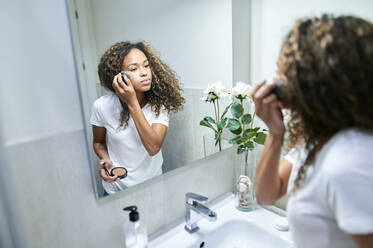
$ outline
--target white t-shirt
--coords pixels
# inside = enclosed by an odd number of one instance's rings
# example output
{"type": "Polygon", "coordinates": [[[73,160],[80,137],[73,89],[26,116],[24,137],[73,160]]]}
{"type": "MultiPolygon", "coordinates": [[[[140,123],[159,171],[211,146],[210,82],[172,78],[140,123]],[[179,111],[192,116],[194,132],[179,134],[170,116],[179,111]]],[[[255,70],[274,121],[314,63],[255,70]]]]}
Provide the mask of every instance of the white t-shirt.
{"type": "MultiPolygon", "coordinates": [[[[118,129],[120,122],[120,116],[123,109],[117,96],[112,92],[97,99],[94,103],[90,120],[90,124],[101,127],[105,127],[106,131],[106,142],[109,156],[113,163],[113,167],[125,167],[128,172],[127,177],[113,183],[102,181],[104,189],[107,193],[112,194],[122,189],[139,183],[158,175],[162,174],[162,167],[163,159],[161,150],[155,156],[150,156],[142,143],[131,115],[128,121],[128,126],[124,129],[122,128],[118,129]]],[[[142,109],[146,119],[151,126],[154,123],[159,123],[168,126],[169,118],[167,111],[163,108],[158,117],[152,110],[150,105],[146,104],[142,109]]]]}
{"type": "MultiPolygon", "coordinates": [[[[317,156],[312,170],[307,172],[307,177],[305,185],[291,194],[287,206],[287,214],[290,228],[296,247],[338,248],[357,247],[350,234],[373,234],[373,134],[356,129],[347,129],[339,132],[323,147],[317,156]]],[[[296,175],[306,156],[306,151],[292,151],[284,158],[293,163],[293,167],[288,186],[288,193],[292,189],[296,175]]]]}

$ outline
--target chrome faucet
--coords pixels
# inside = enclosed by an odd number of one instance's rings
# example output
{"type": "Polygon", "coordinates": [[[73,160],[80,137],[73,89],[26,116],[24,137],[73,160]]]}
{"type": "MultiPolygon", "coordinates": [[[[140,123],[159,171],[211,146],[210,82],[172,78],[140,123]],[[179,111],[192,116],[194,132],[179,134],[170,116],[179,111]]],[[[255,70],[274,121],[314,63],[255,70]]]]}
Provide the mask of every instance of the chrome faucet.
{"type": "Polygon", "coordinates": [[[189,232],[189,233],[193,233],[199,230],[199,228],[197,225],[197,221],[201,219],[203,217],[212,222],[212,221],[216,221],[217,217],[217,214],[213,211],[201,203],[202,202],[206,202],[209,198],[193,193],[187,193],[186,196],[186,211],[185,222],[186,220],[185,230],[189,232]]]}

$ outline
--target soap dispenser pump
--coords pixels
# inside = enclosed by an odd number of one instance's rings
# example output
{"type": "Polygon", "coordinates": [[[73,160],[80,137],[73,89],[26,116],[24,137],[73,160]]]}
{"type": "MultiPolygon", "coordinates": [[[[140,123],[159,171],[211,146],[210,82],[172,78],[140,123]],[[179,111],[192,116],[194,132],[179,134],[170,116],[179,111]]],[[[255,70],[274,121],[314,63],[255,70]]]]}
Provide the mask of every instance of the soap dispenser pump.
{"type": "Polygon", "coordinates": [[[129,216],[129,222],[125,222],[124,227],[124,232],[125,238],[126,248],[143,248],[147,247],[148,240],[146,226],[144,221],[140,219],[139,213],[137,210],[137,206],[132,205],[134,206],[129,206],[123,209],[125,211],[130,211],[129,216]]]}

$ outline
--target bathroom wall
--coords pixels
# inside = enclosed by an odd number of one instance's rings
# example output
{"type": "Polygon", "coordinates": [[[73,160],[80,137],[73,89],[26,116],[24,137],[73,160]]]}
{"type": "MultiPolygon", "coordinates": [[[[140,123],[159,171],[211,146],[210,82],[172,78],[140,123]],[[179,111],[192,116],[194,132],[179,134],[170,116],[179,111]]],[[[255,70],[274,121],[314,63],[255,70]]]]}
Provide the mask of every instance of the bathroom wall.
{"type": "Polygon", "coordinates": [[[256,62],[251,64],[251,80],[255,85],[265,79],[272,79],[276,71],[276,62],[283,39],[293,25],[297,19],[305,17],[319,16],[323,13],[330,13],[336,15],[356,15],[369,20],[373,22],[373,1],[369,0],[357,0],[353,1],[347,0],[330,0],[326,1],[320,0],[308,1],[286,0],[281,1],[271,0],[252,0],[252,19],[251,26],[252,30],[251,49],[251,60],[256,62]]]}
{"type": "MultiPolygon", "coordinates": [[[[1,191],[0,198],[6,200],[11,193],[11,201],[17,204],[13,218],[6,218],[10,226],[21,227],[26,235],[16,232],[17,228],[9,229],[18,240],[18,247],[25,247],[23,240],[31,247],[39,248],[46,247],[123,247],[122,222],[129,216],[122,211],[122,207],[132,204],[138,205],[142,216],[147,223],[150,234],[184,215],[184,198],[186,192],[191,191],[205,195],[213,199],[232,189],[234,150],[228,150],[137,186],[112,196],[96,200],[94,193],[89,167],[89,161],[78,92],[78,85],[73,56],[66,5],[64,1],[30,0],[7,2],[6,8],[1,8],[1,28],[7,35],[7,39],[1,39],[2,57],[7,59],[0,60],[2,75],[0,89],[0,147],[8,162],[2,164],[2,172],[6,171],[6,181],[2,181],[1,186],[6,183],[6,192],[1,191]]],[[[10,212],[1,205],[1,217],[10,212]]]]}
{"type": "Polygon", "coordinates": [[[9,179],[9,170],[7,158],[4,148],[1,142],[0,143],[1,172],[0,175],[0,247],[22,247],[26,248],[27,246],[24,233],[23,226],[19,217],[19,209],[17,201],[13,197],[13,188],[11,182],[9,179]]]}

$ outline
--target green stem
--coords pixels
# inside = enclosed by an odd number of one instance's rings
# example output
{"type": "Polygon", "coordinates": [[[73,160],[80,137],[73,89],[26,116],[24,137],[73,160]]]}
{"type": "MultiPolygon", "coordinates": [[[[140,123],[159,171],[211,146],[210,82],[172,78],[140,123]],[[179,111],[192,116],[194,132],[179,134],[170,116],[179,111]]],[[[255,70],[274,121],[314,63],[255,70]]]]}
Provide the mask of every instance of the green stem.
{"type": "MultiPolygon", "coordinates": [[[[217,125],[220,121],[220,117],[219,102],[217,97],[216,101],[217,99],[217,119],[218,117],[217,121],[217,125]]],[[[222,150],[221,145],[221,140],[222,130],[219,129],[219,127],[216,128],[219,130],[219,134],[221,134],[219,137],[218,143],[219,145],[219,151],[221,151],[222,150]]]]}
{"type": "Polygon", "coordinates": [[[214,106],[215,118],[216,124],[217,126],[218,116],[217,118],[217,113],[216,104],[214,100],[213,102],[214,106]]]}
{"type": "Polygon", "coordinates": [[[219,110],[219,103],[218,98],[216,99],[217,103],[217,112],[218,122],[219,120],[220,115],[219,110]]]}
{"type": "Polygon", "coordinates": [[[245,175],[248,175],[248,150],[249,149],[245,148],[245,170],[244,168],[245,175]]]}
{"type": "MultiPolygon", "coordinates": [[[[221,131],[218,126],[219,120],[219,108],[218,99],[216,99],[217,103],[217,107],[215,101],[213,101],[214,105],[215,116],[216,128],[219,135],[221,131]]],[[[218,138],[219,150],[219,151],[223,150],[221,148],[221,134],[218,138]]]]}
{"type": "Polygon", "coordinates": [[[243,134],[245,130],[243,122],[244,112],[245,112],[244,109],[243,101],[244,100],[240,99],[240,102],[243,110],[241,118],[241,124],[240,122],[241,126],[241,130],[242,129],[241,133],[241,137],[243,137],[243,134]]]}
{"type": "Polygon", "coordinates": [[[255,115],[255,111],[254,111],[252,120],[251,121],[251,125],[250,129],[252,129],[254,121],[255,115]]]}
{"type": "MultiPolygon", "coordinates": [[[[243,99],[239,99],[243,110],[242,115],[240,119],[241,131],[242,129],[241,134],[242,139],[243,137],[244,132],[245,130],[245,125],[243,123],[243,119],[245,111],[244,110],[243,99]]],[[[245,169],[244,169],[246,173],[246,165],[247,161],[246,163],[247,158],[246,154],[247,148],[247,142],[244,142],[243,144],[245,151],[245,169]]]]}

